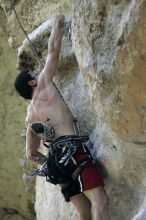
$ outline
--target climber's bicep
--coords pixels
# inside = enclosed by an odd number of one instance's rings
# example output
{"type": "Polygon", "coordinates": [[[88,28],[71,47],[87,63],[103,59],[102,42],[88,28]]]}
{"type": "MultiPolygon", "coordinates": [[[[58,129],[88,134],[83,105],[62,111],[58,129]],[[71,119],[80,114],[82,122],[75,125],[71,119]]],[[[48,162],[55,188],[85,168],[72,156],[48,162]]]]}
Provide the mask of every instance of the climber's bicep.
{"type": "Polygon", "coordinates": [[[51,82],[54,76],[56,75],[58,67],[59,59],[59,54],[54,51],[49,53],[48,53],[45,65],[43,70],[42,73],[45,79],[45,82],[51,82]]]}

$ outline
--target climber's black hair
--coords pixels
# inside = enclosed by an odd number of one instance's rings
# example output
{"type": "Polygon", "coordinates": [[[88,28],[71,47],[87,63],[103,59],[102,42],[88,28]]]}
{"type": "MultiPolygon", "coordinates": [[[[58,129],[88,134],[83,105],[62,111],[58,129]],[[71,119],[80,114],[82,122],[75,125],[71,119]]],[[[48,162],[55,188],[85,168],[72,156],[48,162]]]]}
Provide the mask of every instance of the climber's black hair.
{"type": "Polygon", "coordinates": [[[20,72],[17,76],[14,82],[14,86],[17,91],[19,94],[21,96],[26,99],[32,99],[32,93],[33,91],[31,85],[28,84],[28,82],[35,79],[36,78],[32,77],[29,73],[29,70],[24,70],[20,72]]]}

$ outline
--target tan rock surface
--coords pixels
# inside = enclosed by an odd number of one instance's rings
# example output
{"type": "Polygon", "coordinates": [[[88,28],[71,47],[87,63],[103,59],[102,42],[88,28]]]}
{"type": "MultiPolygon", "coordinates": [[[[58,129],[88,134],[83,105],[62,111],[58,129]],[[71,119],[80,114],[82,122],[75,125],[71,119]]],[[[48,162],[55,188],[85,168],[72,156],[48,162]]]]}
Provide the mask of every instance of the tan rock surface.
{"type": "MultiPolygon", "coordinates": [[[[146,174],[145,176],[146,164],[145,156],[146,152],[146,86],[145,88],[146,80],[145,74],[146,64],[146,2],[143,0],[119,0],[102,1],[96,0],[78,0],[74,1],[71,10],[71,1],[38,1],[33,2],[25,1],[18,1],[16,7],[23,24],[30,36],[32,41],[39,51],[40,59],[43,64],[47,51],[47,39],[50,32],[49,20],[47,28],[42,22],[49,18],[54,12],[59,11],[65,12],[65,15],[72,15],[72,28],[70,28],[71,17],[66,17],[62,49],[60,60],[59,73],[55,80],[57,85],[74,115],[78,118],[81,131],[81,134],[89,134],[92,140],[96,157],[103,163],[108,173],[108,177],[105,179],[106,189],[110,199],[110,212],[113,220],[145,220],[146,174]],[[70,29],[72,32],[72,37],[70,37],[70,29]]],[[[72,205],[64,203],[59,188],[47,183],[41,178],[37,178],[36,187],[36,200],[35,207],[38,220],[77,220],[78,216],[72,205]]],[[[28,67],[29,63],[26,62],[28,57],[33,60],[32,70],[38,71],[36,57],[31,53],[27,42],[22,35],[16,35],[19,31],[11,9],[6,9],[6,4],[1,0],[1,4],[6,13],[8,21],[8,30],[11,31],[12,43],[15,46],[23,45],[18,49],[19,58],[18,63],[19,68],[28,67]]]]}

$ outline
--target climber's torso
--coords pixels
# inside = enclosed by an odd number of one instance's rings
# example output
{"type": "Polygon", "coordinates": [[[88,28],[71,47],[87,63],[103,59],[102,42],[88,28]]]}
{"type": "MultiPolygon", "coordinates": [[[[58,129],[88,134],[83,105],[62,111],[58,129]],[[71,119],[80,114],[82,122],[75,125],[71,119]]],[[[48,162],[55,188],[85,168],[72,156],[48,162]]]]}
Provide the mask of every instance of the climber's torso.
{"type": "Polygon", "coordinates": [[[53,82],[51,82],[46,86],[39,85],[39,81],[38,84],[34,91],[32,100],[28,107],[27,112],[27,118],[26,116],[27,125],[30,125],[35,122],[43,122],[49,119],[49,123],[51,124],[55,131],[55,138],[65,135],[71,135],[75,134],[74,129],[72,117],[70,114],[66,105],[61,98],[53,84],[53,82]]]}

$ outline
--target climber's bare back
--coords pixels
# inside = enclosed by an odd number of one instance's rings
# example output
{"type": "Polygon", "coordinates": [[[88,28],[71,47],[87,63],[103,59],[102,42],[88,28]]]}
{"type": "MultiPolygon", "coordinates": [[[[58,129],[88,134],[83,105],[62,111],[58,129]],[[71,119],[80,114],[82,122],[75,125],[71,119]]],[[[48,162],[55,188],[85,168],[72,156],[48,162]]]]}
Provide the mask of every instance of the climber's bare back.
{"type": "MultiPolygon", "coordinates": [[[[56,15],[52,21],[52,29],[50,37],[48,43],[48,53],[45,64],[44,68],[36,81],[33,85],[33,90],[32,101],[28,107],[27,114],[27,127],[29,127],[29,132],[31,132],[30,128],[32,123],[37,122],[44,122],[49,119],[49,123],[51,124],[55,131],[55,138],[64,135],[70,135],[74,134],[74,131],[72,118],[65,103],[63,101],[57,91],[53,83],[53,78],[56,74],[59,60],[59,56],[60,52],[62,35],[61,27],[64,20],[64,15],[56,15]]],[[[36,138],[31,136],[31,140],[36,138]]]]}
{"type": "Polygon", "coordinates": [[[43,74],[41,75],[40,73],[40,77],[38,79],[38,84],[33,95],[32,101],[28,107],[27,112],[27,124],[30,125],[35,122],[43,122],[49,119],[49,122],[55,130],[55,138],[56,138],[63,135],[73,135],[74,133],[73,123],[72,118],[67,108],[67,107],[61,98],[56,89],[54,86],[52,80],[49,84],[47,80],[47,86],[44,84],[46,84],[43,78],[43,74]]]}

